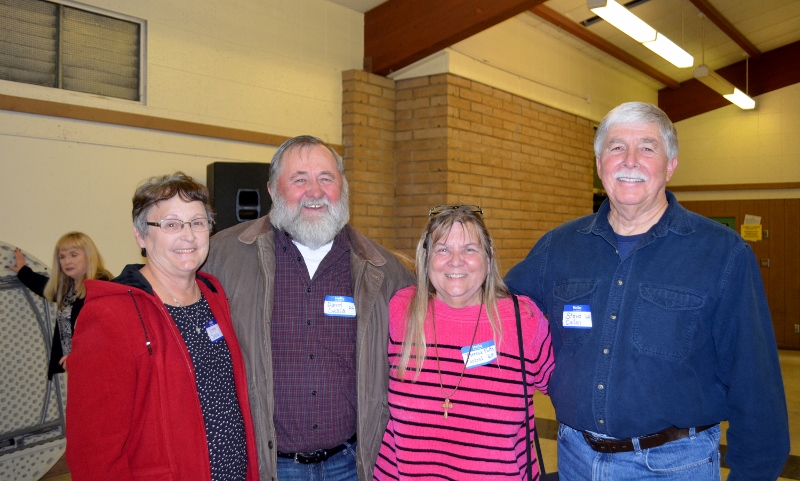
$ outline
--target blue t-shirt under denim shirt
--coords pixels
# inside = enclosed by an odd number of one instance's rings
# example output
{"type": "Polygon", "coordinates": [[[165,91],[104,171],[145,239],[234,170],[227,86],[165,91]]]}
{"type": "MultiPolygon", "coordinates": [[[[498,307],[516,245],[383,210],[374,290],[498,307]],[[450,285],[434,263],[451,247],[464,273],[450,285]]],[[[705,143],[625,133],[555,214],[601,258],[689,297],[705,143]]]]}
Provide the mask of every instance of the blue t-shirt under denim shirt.
{"type": "Polygon", "coordinates": [[[617,249],[620,259],[624,259],[634,248],[638,244],[640,240],[646,236],[646,232],[645,234],[640,234],[628,236],[624,236],[619,234],[615,234],[617,239],[617,249]]]}
{"type": "Polygon", "coordinates": [[[738,234],[721,224],[684,209],[670,192],[666,192],[669,206],[659,221],[648,231],[627,256],[617,255],[618,240],[608,221],[609,201],[604,202],[597,213],[567,223],[543,235],[524,260],[510,270],[505,279],[512,292],[533,298],[550,320],[556,366],[548,389],[559,421],[573,428],[624,439],[658,432],[670,426],[681,428],[703,426],[729,419],[726,461],[735,479],[777,478],[789,453],[788,418],[776,344],[759,268],[751,248],[738,234]],[[591,326],[564,327],[561,319],[566,306],[587,306],[591,313],[591,326]]]}

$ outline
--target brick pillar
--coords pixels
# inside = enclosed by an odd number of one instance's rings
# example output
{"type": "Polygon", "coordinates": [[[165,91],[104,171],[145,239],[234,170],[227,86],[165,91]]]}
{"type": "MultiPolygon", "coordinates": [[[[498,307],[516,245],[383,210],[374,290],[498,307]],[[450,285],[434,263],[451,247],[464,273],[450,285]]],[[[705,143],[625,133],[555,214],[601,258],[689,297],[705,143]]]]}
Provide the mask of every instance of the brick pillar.
{"type": "Polygon", "coordinates": [[[397,200],[397,248],[413,257],[419,237],[427,223],[427,214],[430,207],[450,203],[453,198],[448,195],[450,189],[458,189],[456,185],[451,185],[448,161],[448,138],[450,134],[448,127],[448,86],[445,74],[397,81],[397,129],[396,156],[398,177],[397,200]]]}
{"type": "Polygon", "coordinates": [[[495,88],[450,74],[397,81],[397,118],[396,156],[398,177],[397,196],[398,231],[395,245],[401,251],[412,254],[427,219],[427,209],[435,205],[466,203],[481,205],[486,223],[494,239],[503,272],[524,257],[534,242],[547,231],[562,223],[592,212],[592,130],[590,122],[495,88]]]}
{"type": "Polygon", "coordinates": [[[343,72],[343,144],[345,148],[344,163],[350,191],[351,224],[373,240],[390,249],[395,246],[395,82],[390,79],[362,71],[353,70],[343,72]]]}
{"type": "Polygon", "coordinates": [[[427,221],[428,208],[437,205],[468,203],[482,206],[486,223],[495,240],[499,260],[503,272],[523,258],[534,243],[547,231],[562,223],[592,212],[593,130],[589,121],[486,85],[450,74],[443,74],[397,81],[358,71],[344,72],[343,137],[347,175],[351,186],[352,223],[381,244],[413,257],[418,240],[427,221]]]}

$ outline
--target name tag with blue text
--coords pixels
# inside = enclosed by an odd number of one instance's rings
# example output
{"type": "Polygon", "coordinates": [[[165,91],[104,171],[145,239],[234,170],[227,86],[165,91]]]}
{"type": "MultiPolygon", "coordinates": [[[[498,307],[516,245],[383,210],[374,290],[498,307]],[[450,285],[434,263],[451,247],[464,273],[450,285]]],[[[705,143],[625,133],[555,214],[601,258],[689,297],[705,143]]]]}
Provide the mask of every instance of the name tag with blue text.
{"type": "Polygon", "coordinates": [[[563,327],[565,328],[592,329],[592,317],[590,307],[589,305],[565,305],[563,313],[562,322],[563,327]]]}
{"type": "Polygon", "coordinates": [[[205,329],[209,338],[211,342],[215,343],[224,338],[222,332],[215,319],[211,319],[205,323],[205,329]]]}
{"type": "Polygon", "coordinates": [[[488,364],[496,360],[497,358],[496,348],[494,340],[490,340],[481,343],[472,345],[470,351],[470,346],[466,346],[461,348],[462,357],[467,369],[477,367],[488,364]]]}
{"type": "Polygon", "coordinates": [[[347,317],[352,318],[356,317],[356,310],[353,297],[341,296],[334,296],[326,295],[324,303],[324,313],[326,316],[343,317],[347,317]]]}

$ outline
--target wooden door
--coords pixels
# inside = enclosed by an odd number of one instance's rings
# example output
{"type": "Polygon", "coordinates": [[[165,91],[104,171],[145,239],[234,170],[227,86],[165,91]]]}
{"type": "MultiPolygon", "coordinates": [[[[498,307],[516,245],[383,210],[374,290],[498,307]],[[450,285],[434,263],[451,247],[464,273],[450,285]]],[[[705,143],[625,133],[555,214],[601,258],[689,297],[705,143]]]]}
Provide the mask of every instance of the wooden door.
{"type": "Polygon", "coordinates": [[[765,200],[692,201],[681,202],[687,209],[708,217],[735,217],[737,233],[746,214],[760,216],[765,236],[763,240],[749,243],[760,265],[761,274],[771,312],[772,322],[777,344],[781,348],[800,349],[800,334],[794,331],[800,328],[800,199],[770,199],[765,200]]]}

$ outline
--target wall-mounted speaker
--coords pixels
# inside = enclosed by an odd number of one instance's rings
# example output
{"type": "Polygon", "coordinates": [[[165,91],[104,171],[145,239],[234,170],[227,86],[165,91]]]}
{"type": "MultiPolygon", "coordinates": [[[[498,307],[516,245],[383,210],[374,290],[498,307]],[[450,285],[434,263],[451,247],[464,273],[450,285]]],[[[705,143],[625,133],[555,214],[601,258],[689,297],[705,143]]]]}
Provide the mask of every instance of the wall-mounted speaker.
{"type": "Polygon", "coordinates": [[[216,213],[214,232],[218,232],[242,222],[256,219],[268,213],[271,206],[271,199],[268,192],[267,186],[269,179],[270,164],[263,163],[215,162],[207,165],[207,186],[209,190],[212,205],[216,213]]]}

